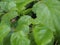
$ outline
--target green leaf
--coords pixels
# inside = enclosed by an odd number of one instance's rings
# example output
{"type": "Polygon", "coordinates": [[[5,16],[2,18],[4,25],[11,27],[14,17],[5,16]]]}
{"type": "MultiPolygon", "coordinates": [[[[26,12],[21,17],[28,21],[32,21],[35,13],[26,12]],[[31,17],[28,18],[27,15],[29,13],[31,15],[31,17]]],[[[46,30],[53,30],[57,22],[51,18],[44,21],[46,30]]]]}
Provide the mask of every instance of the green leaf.
{"type": "Polygon", "coordinates": [[[26,33],[29,33],[29,26],[32,22],[32,18],[31,17],[27,15],[28,16],[24,15],[26,16],[22,16],[18,21],[18,24],[16,28],[17,32],[18,30],[22,30],[26,33]]]}
{"type": "Polygon", "coordinates": [[[18,21],[18,24],[29,25],[31,24],[32,20],[32,18],[30,16],[26,15],[22,16],[18,21]]]}
{"type": "Polygon", "coordinates": [[[29,33],[29,36],[28,34],[30,41],[30,45],[37,45],[34,38],[33,33],[29,33]]]}
{"type": "Polygon", "coordinates": [[[9,2],[5,1],[1,1],[0,4],[0,12],[1,12],[5,13],[3,11],[7,12],[8,11],[14,9],[12,10],[17,10],[16,7],[16,3],[12,1],[9,2]]]}
{"type": "Polygon", "coordinates": [[[7,10],[17,10],[16,5],[17,4],[13,1],[9,1],[11,2],[7,2],[6,7],[7,10]]]}
{"type": "Polygon", "coordinates": [[[54,32],[58,29],[59,31],[60,29],[60,2],[57,0],[41,0],[43,1],[37,3],[33,6],[33,10],[35,14],[36,12],[37,17],[33,23],[36,24],[37,24],[41,23],[45,25],[49,28],[54,32]],[[57,29],[55,29],[56,26],[57,29]],[[55,1],[55,2],[54,3],[54,1],[55,1]]]}
{"type": "Polygon", "coordinates": [[[18,16],[18,13],[15,11],[11,11],[9,12],[4,15],[3,15],[2,19],[2,23],[6,23],[6,24],[10,25],[11,21],[11,19],[16,18],[14,17],[18,16]]]}
{"type": "Polygon", "coordinates": [[[6,2],[0,2],[0,17],[3,13],[3,11],[5,11],[6,2]]]}
{"type": "Polygon", "coordinates": [[[60,1],[56,0],[41,0],[43,1],[37,3],[33,6],[33,10],[35,14],[36,12],[37,17],[33,23],[36,24],[38,21],[38,25],[40,23],[45,25],[46,26],[54,32],[54,35],[56,35],[57,39],[60,40],[60,1]],[[55,32],[56,32],[56,33],[55,34],[55,32]]]}
{"type": "Polygon", "coordinates": [[[27,15],[28,16],[24,15],[26,16],[22,16],[18,21],[18,24],[15,30],[17,30],[17,32],[13,33],[11,37],[11,45],[30,45],[30,42],[27,37],[28,37],[29,30],[29,26],[31,23],[31,17],[27,15]]]}
{"type": "Polygon", "coordinates": [[[45,25],[49,28],[50,28],[54,33],[56,29],[56,34],[55,34],[57,38],[57,40],[60,40],[60,2],[57,0],[42,0],[42,1],[37,3],[37,4],[34,5],[33,10],[37,15],[37,19],[32,23],[38,23],[36,22],[41,23],[45,25]],[[55,1],[55,2],[54,3],[54,1],[55,1]],[[39,22],[39,20],[40,20],[40,21],[39,22]]]}
{"type": "Polygon", "coordinates": [[[24,15],[29,14],[32,10],[30,7],[29,9],[22,11],[23,16],[24,15]]]}
{"type": "Polygon", "coordinates": [[[11,30],[6,37],[5,37],[3,41],[3,45],[11,45],[10,40],[12,34],[11,30]]]}
{"type": "Polygon", "coordinates": [[[0,11],[1,11],[5,10],[6,4],[6,2],[0,2],[0,11]]]}
{"type": "Polygon", "coordinates": [[[13,33],[11,37],[11,45],[30,45],[30,41],[24,33],[23,31],[18,31],[20,32],[13,33]]]}
{"type": "Polygon", "coordinates": [[[34,38],[37,44],[38,45],[46,45],[52,41],[53,37],[53,32],[51,30],[44,26],[38,25],[33,28],[33,32],[34,38]]]}
{"type": "Polygon", "coordinates": [[[16,0],[17,4],[18,12],[22,13],[20,12],[23,10],[24,10],[26,5],[33,1],[34,0],[16,0]]]}
{"type": "Polygon", "coordinates": [[[10,31],[11,30],[9,26],[4,24],[0,24],[0,42],[4,40],[3,39],[7,36],[10,31]]]}
{"type": "Polygon", "coordinates": [[[1,1],[8,2],[15,1],[13,0],[3,0],[1,1]]]}
{"type": "Polygon", "coordinates": [[[16,10],[20,13],[22,13],[20,12],[24,10],[26,5],[33,1],[34,0],[2,0],[3,5],[2,5],[2,9],[3,7],[6,11],[11,10],[16,10]],[[3,6],[4,5],[4,8],[3,6]]]}

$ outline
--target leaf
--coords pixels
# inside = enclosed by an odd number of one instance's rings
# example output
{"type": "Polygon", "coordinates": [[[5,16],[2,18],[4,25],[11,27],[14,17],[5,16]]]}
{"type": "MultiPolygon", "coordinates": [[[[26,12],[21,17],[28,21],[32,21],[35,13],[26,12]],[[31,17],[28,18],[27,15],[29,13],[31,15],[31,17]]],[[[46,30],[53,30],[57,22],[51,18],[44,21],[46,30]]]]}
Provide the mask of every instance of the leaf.
{"type": "Polygon", "coordinates": [[[36,24],[38,21],[38,24],[41,23],[48,27],[49,28],[53,31],[55,36],[57,37],[57,40],[60,40],[60,1],[56,0],[41,0],[43,1],[37,3],[33,6],[33,10],[35,14],[36,12],[37,17],[33,23],[36,24]]]}
{"type": "Polygon", "coordinates": [[[8,12],[10,10],[17,10],[16,7],[16,3],[13,1],[8,2],[6,1],[1,1],[0,4],[0,11],[4,13],[3,11],[8,12]]]}
{"type": "Polygon", "coordinates": [[[15,0],[1,0],[4,2],[10,2],[15,0]]]}
{"type": "MultiPolygon", "coordinates": [[[[54,27],[56,31],[56,33],[57,34],[55,34],[57,38],[57,40],[60,40],[60,5],[59,7],[60,3],[58,0],[44,0],[46,1],[42,0],[43,1],[38,3],[34,6],[33,11],[38,15],[36,16],[40,18],[38,19],[39,18],[35,19],[38,21],[36,22],[42,23],[48,27],[52,30],[54,30],[54,27]],[[54,3],[54,1],[55,1],[55,2],[54,3]],[[39,4],[40,4],[40,5],[39,6],[39,4]],[[40,9],[40,10],[39,11],[39,9],[40,9]],[[39,22],[39,20],[40,20],[40,21],[39,22]]],[[[54,32],[55,32],[55,31],[54,31],[54,32]]]]}
{"type": "Polygon", "coordinates": [[[10,31],[11,30],[9,26],[4,24],[0,24],[0,42],[4,40],[3,39],[7,36],[10,31]]]}
{"type": "Polygon", "coordinates": [[[32,21],[32,18],[30,16],[26,15],[24,16],[23,16],[18,20],[18,24],[30,25],[32,21]]]}
{"type": "Polygon", "coordinates": [[[4,10],[5,10],[6,2],[0,2],[0,17],[2,15],[4,10]]]}
{"type": "Polygon", "coordinates": [[[34,0],[16,0],[17,4],[18,12],[22,13],[21,12],[23,9],[24,11],[26,7],[25,6],[34,0]]]}
{"type": "Polygon", "coordinates": [[[11,30],[6,37],[5,37],[3,41],[3,45],[11,45],[10,40],[12,34],[11,30]]]}
{"type": "Polygon", "coordinates": [[[54,45],[54,40],[55,42],[54,38],[50,43],[46,44],[49,45],[54,45]]]}
{"type": "Polygon", "coordinates": [[[36,24],[37,24],[41,23],[45,25],[49,28],[54,32],[57,30],[60,30],[60,25],[59,27],[60,23],[59,25],[60,21],[60,5],[59,7],[60,3],[58,0],[41,0],[43,1],[37,3],[33,6],[33,10],[35,14],[36,12],[37,17],[33,23],[36,24]],[[54,1],[55,1],[55,2],[54,3],[54,1]],[[55,27],[56,27],[56,28],[55,29],[55,27]]]}
{"type": "Polygon", "coordinates": [[[30,41],[30,45],[37,45],[34,39],[33,33],[29,33],[29,36],[28,34],[30,41]]]}
{"type": "Polygon", "coordinates": [[[29,26],[32,22],[32,18],[31,17],[27,15],[28,16],[24,15],[26,16],[22,16],[18,21],[18,24],[16,28],[17,32],[18,30],[22,30],[26,33],[29,33],[29,26]]]}
{"type": "Polygon", "coordinates": [[[5,10],[6,4],[6,2],[2,2],[1,0],[0,5],[0,11],[1,11],[5,10]]]}
{"type": "Polygon", "coordinates": [[[30,42],[26,35],[22,32],[24,31],[18,31],[20,32],[13,33],[11,37],[11,45],[30,45],[30,42]]]}
{"type": "Polygon", "coordinates": [[[24,15],[29,14],[32,10],[30,7],[29,9],[22,11],[23,16],[24,15]]]}
{"type": "Polygon", "coordinates": [[[46,45],[52,41],[53,37],[53,32],[51,30],[44,26],[38,25],[33,28],[33,32],[34,38],[37,44],[38,45],[46,45]]]}
{"type": "Polygon", "coordinates": [[[13,1],[9,1],[11,2],[7,2],[6,7],[7,10],[17,10],[16,5],[17,4],[13,1]]]}
{"type": "MultiPolygon", "coordinates": [[[[13,10],[17,10],[20,14],[21,12],[21,11],[25,10],[25,6],[34,0],[2,0],[2,2],[6,2],[6,6],[5,6],[7,10],[11,10],[9,9],[13,10]]],[[[4,4],[3,3],[3,5],[4,5],[4,4]]]]}
{"type": "Polygon", "coordinates": [[[8,14],[3,15],[2,19],[2,23],[6,23],[6,24],[10,25],[11,21],[11,19],[16,18],[14,17],[18,16],[18,13],[15,11],[11,11],[7,13],[8,14]]]}
{"type": "Polygon", "coordinates": [[[28,38],[29,28],[30,23],[31,25],[31,17],[27,15],[27,16],[25,15],[26,16],[22,16],[18,21],[18,24],[15,30],[17,30],[17,32],[13,33],[11,37],[11,45],[30,45],[30,42],[28,38]]]}

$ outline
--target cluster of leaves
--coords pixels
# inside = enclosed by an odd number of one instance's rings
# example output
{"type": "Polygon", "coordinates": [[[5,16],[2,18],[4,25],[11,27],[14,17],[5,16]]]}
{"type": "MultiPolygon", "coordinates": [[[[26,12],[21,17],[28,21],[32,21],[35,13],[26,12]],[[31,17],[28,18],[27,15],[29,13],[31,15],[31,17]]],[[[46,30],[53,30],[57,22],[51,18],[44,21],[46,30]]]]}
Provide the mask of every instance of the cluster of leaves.
{"type": "Polygon", "coordinates": [[[0,3],[0,45],[60,45],[60,1],[58,0],[1,0],[0,3]]]}

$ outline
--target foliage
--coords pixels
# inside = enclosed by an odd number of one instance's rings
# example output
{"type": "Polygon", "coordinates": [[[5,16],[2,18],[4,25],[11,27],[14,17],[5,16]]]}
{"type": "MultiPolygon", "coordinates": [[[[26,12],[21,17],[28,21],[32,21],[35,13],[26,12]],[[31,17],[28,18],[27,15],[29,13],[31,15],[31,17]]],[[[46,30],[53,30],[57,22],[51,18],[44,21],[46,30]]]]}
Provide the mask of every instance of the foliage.
{"type": "Polygon", "coordinates": [[[0,3],[0,45],[60,45],[60,1],[58,0],[1,0],[0,3]]]}

